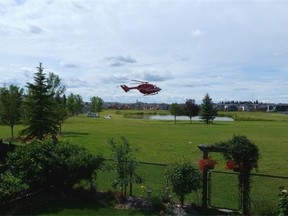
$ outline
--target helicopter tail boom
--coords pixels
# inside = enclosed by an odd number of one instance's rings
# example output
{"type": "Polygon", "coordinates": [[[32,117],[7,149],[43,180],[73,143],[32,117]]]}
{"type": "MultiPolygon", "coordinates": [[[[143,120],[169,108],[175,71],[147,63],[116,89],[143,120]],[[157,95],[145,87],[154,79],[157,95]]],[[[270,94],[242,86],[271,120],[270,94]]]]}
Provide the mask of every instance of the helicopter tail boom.
{"type": "Polygon", "coordinates": [[[129,87],[125,85],[121,85],[121,88],[126,92],[127,92],[131,89],[129,87]]]}

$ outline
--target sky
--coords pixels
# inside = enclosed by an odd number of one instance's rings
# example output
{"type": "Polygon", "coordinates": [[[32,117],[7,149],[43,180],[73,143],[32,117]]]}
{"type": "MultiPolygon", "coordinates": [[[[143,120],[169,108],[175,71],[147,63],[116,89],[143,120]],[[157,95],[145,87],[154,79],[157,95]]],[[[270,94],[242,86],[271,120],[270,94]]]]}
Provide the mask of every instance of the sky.
{"type": "Polygon", "coordinates": [[[186,99],[195,99],[199,104],[208,92],[213,102],[228,101],[255,101],[271,103],[288,103],[288,1],[284,0],[93,0],[0,0],[0,86],[13,84],[25,88],[28,82],[33,83],[34,74],[41,61],[46,74],[52,72],[60,77],[67,95],[71,93],[81,95],[84,101],[89,101],[92,96],[99,96],[106,102],[114,102],[133,103],[137,101],[152,103],[185,103],[186,99]],[[156,95],[144,96],[135,89],[126,93],[119,86],[123,84],[134,86],[133,79],[150,82],[163,89],[156,95]]]}

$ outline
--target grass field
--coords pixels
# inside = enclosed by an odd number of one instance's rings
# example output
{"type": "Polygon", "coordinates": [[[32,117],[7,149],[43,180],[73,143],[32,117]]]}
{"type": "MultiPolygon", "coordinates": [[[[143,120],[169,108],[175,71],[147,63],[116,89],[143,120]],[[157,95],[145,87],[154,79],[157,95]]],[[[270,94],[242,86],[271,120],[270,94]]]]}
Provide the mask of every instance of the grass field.
{"type": "MultiPolygon", "coordinates": [[[[132,146],[139,148],[139,150],[136,154],[137,160],[142,161],[168,164],[176,161],[181,158],[185,157],[196,162],[200,159],[202,155],[197,145],[202,144],[212,144],[229,139],[234,135],[245,135],[257,145],[260,149],[261,157],[259,164],[259,172],[276,175],[288,175],[286,170],[279,167],[287,167],[288,163],[288,133],[288,115],[283,115],[271,113],[258,113],[248,112],[228,113],[230,115],[237,115],[238,119],[246,119],[245,121],[223,122],[218,122],[208,125],[195,121],[191,124],[187,121],[177,121],[176,125],[173,121],[162,121],[124,118],[123,114],[132,111],[121,111],[120,113],[114,110],[106,110],[101,113],[102,118],[88,118],[83,115],[67,119],[63,126],[63,135],[61,139],[67,140],[71,143],[85,147],[94,153],[101,153],[106,158],[110,158],[111,154],[107,143],[107,139],[112,137],[116,139],[121,135],[125,136],[130,142],[132,146]],[[108,114],[112,115],[112,119],[104,119],[103,116],[108,114]],[[248,118],[253,120],[247,122],[248,118]]],[[[0,138],[5,139],[9,138],[10,134],[10,129],[6,126],[0,126],[0,138]]],[[[214,153],[212,156],[219,160],[217,169],[223,170],[224,162],[221,155],[214,153]]],[[[15,134],[23,127],[21,126],[15,126],[15,134]]]]}
{"type": "MultiPolygon", "coordinates": [[[[116,139],[121,135],[125,136],[130,142],[132,146],[140,150],[136,153],[137,160],[141,161],[159,163],[170,164],[182,158],[186,158],[196,163],[203,155],[196,145],[203,144],[212,144],[229,139],[234,135],[245,135],[259,147],[261,155],[259,163],[259,173],[274,175],[287,176],[288,155],[288,115],[271,113],[241,112],[223,112],[219,115],[233,117],[237,121],[229,122],[216,122],[208,125],[195,121],[191,124],[187,121],[177,121],[176,125],[173,121],[162,121],[126,118],[131,111],[124,111],[106,110],[101,113],[102,118],[88,118],[83,115],[67,119],[62,128],[63,134],[61,138],[70,142],[84,147],[96,154],[101,153],[106,158],[111,158],[111,153],[108,147],[107,139],[112,137],[116,139]],[[112,119],[104,119],[103,116],[108,114],[112,115],[112,119]]],[[[165,167],[146,166],[141,165],[138,172],[146,178],[145,186],[149,186],[155,189],[159,189],[159,185],[163,184],[163,174],[165,171],[165,167]]],[[[103,190],[111,189],[111,183],[114,175],[104,172],[99,173],[97,183],[99,188],[103,190]]],[[[214,152],[211,156],[217,160],[216,170],[225,171],[224,166],[225,162],[220,154],[214,152]]],[[[10,135],[10,127],[0,126],[0,138],[7,139],[10,135]]],[[[140,186],[133,189],[136,194],[141,194],[140,186]]],[[[22,126],[18,126],[14,129],[18,131],[22,129],[22,126]]],[[[189,198],[195,200],[196,194],[189,198]]],[[[133,111],[134,114],[143,111],[133,111]]],[[[272,193],[278,193],[275,188],[272,193]]],[[[264,190],[260,186],[260,190],[264,190]]]]}

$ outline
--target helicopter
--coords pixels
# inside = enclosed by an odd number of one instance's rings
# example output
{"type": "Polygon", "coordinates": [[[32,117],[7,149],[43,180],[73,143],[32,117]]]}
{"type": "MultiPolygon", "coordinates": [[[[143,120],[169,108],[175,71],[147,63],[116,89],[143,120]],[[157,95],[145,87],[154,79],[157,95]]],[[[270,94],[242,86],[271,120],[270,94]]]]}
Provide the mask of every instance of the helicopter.
{"type": "Polygon", "coordinates": [[[129,87],[125,85],[121,85],[121,88],[126,92],[127,92],[132,89],[136,89],[140,92],[145,95],[151,95],[158,94],[158,93],[161,89],[155,85],[148,82],[141,81],[137,80],[130,80],[138,83],[141,83],[137,86],[133,87],[129,87]]]}

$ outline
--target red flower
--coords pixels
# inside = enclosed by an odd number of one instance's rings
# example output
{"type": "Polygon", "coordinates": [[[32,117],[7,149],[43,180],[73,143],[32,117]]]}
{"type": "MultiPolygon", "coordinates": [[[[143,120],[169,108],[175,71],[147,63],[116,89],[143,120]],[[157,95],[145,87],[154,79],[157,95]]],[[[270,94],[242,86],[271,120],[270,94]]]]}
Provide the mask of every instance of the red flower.
{"type": "Polygon", "coordinates": [[[234,161],[230,160],[226,162],[226,164],[225,168],[228,169],[234,169],[238,167],[234,161]]]}
{"type": "Polygon", "coordinates": [[[236,172],[240,172],[244,170],[242,161],[240,164],[241,165],[236,164],[234,161],[230,160],[226,162],[226,164],[225,168],[228,169],[232,169],[236,172]]]}
{"type": "Polygon", "coordinates": [[[200,170],[205,171],[203,170],[214,169],[215,165],[216,165],[217,161],[210,158],[206,158],[208,159],[203,159],[199,160],[199,161],[198,165],[200,170]]]}

